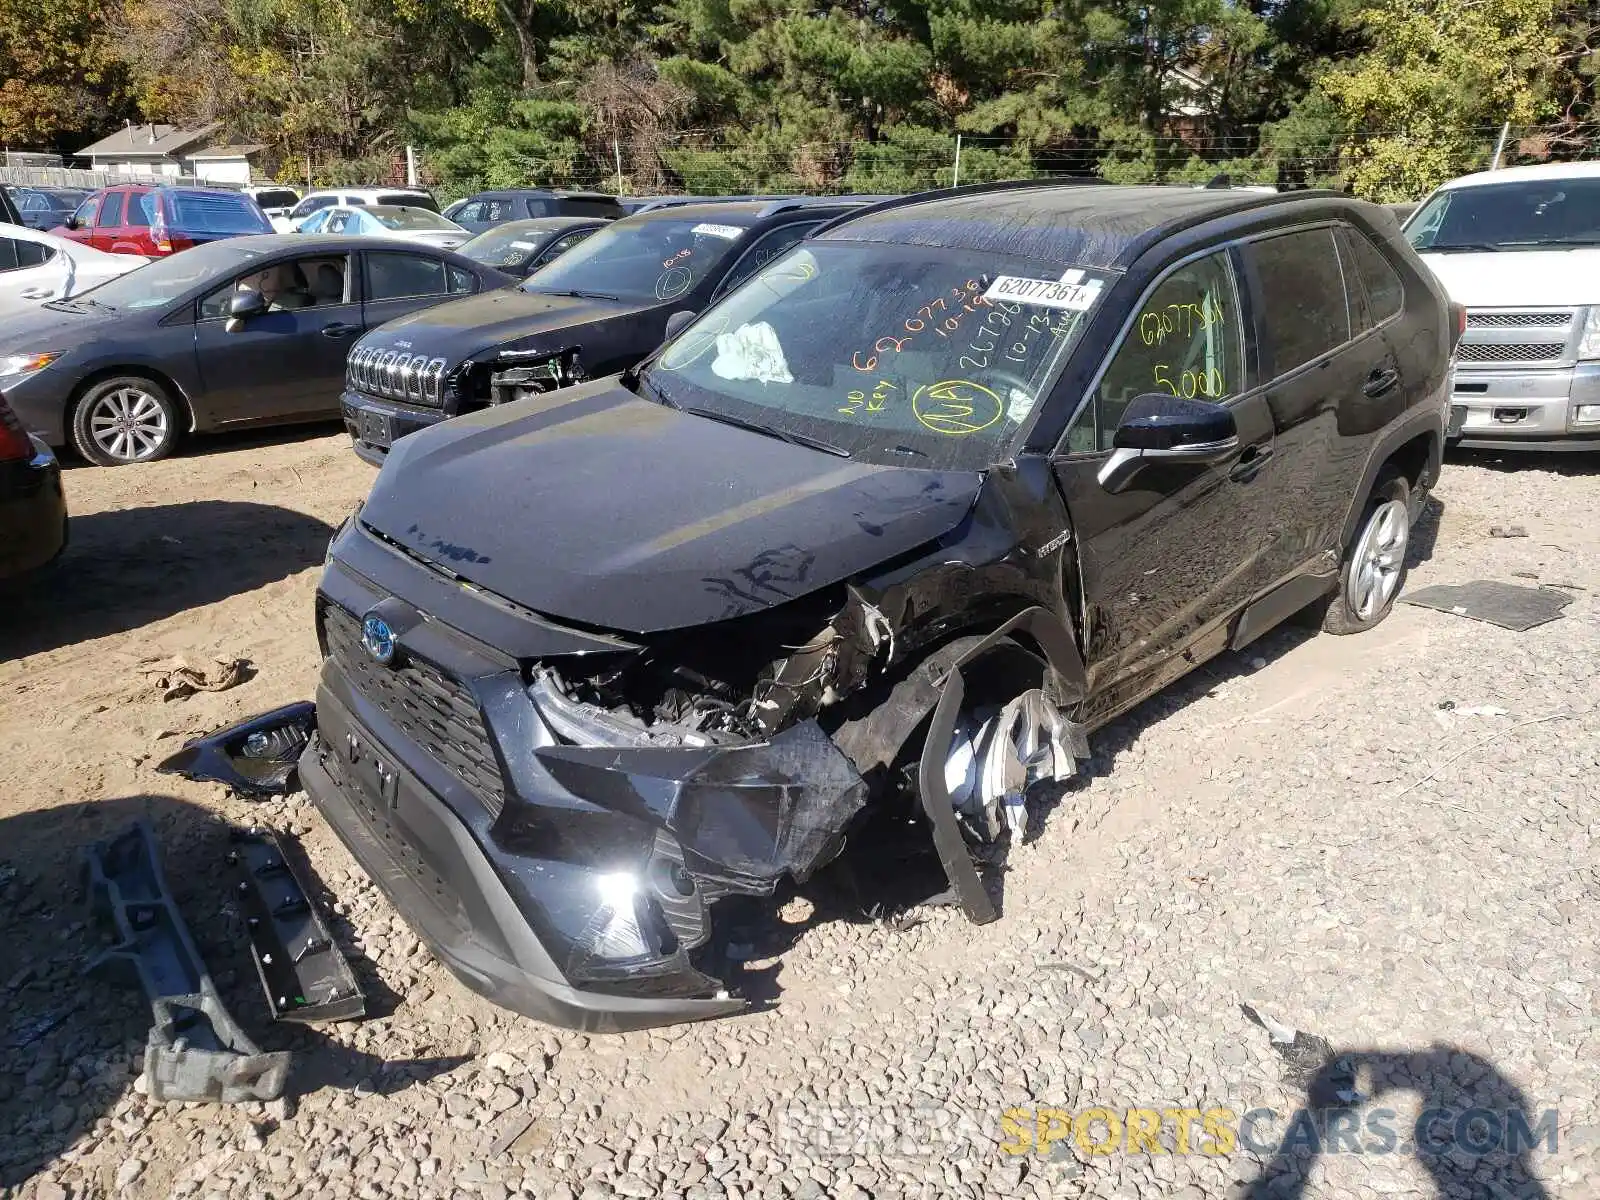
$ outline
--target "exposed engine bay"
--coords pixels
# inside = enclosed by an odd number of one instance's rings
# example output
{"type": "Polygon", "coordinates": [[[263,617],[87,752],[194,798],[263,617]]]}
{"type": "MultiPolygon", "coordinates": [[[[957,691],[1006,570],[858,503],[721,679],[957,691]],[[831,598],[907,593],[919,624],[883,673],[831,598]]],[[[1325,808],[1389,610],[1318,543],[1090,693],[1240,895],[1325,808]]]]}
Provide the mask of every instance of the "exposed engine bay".
{"type": "Polygon", "coordinates": [[[530,671],[530,695],[558,735],[576,744],[723,745],[765,739],[792,725],[815,716],[890,666],[895,648],[888,621],[878,609],[851,591],[846,598],[833,597],[840,609],[818,630],[819,604],[787,605],[741,623],[738,637],[662,638],[641,650],[604,664],[581,658],[570,665],[537,664],[530,671]],[[763,661],[757,645],[773,646],[777,656],[763,661]]]}

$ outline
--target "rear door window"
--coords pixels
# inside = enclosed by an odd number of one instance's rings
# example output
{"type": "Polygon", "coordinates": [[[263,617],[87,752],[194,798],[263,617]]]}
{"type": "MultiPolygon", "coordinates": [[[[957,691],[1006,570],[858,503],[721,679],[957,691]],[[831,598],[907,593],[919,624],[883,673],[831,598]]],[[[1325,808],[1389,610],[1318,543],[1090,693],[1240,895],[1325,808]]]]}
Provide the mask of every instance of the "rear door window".
{"type": "Polygon", "coordinates": [[[56,250],[39,243],[19,239],[15,242],[17,262],[21,269],[45,264],[55,257],[56,250]]]}
{"type": "Polygon", "coordinates": [[[1331,228],[1325,227],[1274,236],[1249,243],[1244,250],[1253,267],[1259,288],[1272,356],[1272,374],[1278,377],[1302,366],[1350,340],[1352,333],[1344,280],[1331,228]]]}
{"type": "Polygon", "coordinates": [[[367,271],[367,300],[374,301],[448,294],[450,289],[445,263],[441,260],[416,254],[393,252],[370,252],[366,255],[367,271]]]}
{"type": "Polygon", "coordinates": [[[126,224],[135,227],[148,227],[152,224],[156,202],[156,197],[151,192],[130,197],[126,212],[126,224]]]}

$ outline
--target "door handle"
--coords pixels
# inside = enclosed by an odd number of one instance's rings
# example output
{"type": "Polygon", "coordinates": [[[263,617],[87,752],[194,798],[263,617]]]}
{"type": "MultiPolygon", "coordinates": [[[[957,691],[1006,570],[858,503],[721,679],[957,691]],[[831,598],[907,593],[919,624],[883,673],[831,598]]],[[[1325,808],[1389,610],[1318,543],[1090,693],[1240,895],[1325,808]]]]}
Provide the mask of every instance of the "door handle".
{"type": "Polygon", "coordinates": [[[323,336],[334,339],[350,336],[361,332],[361,326],[353,324],[341,323],[333,323],[324,327],[321,331],[323,336]]]}
{"type": "Polygon", "coordinates": [[[1368,376],[1362,387],[1363,394],[1370,398],[1376,398],[1390,391],[1399,381],[1399,373],[1394,367],[1377,367],[1368,376]]]}
{"type": "Polygon", "coordinates": [[[1254,477],[1267,463],[1273,455],[1273,447],[1269,442],[1247,446],[1229,472],[1230,479],[1237,481],[1245,481],[1254,477]]]}

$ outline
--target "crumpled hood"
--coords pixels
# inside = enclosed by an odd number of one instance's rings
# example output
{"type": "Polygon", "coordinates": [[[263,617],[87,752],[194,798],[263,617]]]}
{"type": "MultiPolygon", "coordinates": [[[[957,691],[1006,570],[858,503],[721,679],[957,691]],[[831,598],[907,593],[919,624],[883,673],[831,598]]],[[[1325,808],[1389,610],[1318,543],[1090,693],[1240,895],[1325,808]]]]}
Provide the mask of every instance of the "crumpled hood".
{"type": "Polygon", "coordinates": [[[384,324],[380,329],[362,339],[362,345],[442,356],[452,365],[490,350],[515,347],[518,341],[546,333],[631,316],[653,305],[522,292],[516,288],[503,288],[412,312],[384,324]]]}
{"type": "Polygon", "coordinates": [[[1445,287],[1451,299],[1470,308],[1578,306],[1600,303],[1600,248],[1541,251],[1508,251],[1469,253],[1421,253],[1422,259],[1445,287]]]}
{"type": "Polygon", "coordinates": [[[552,617],[634,634],[699,625],[771,607],[853,575],[951,531],[972,508],[982,474],[860,464],[652,403],[605,379],[458,418],[397,441],[361,514],[363,524],[468,581],[552,617]]]}

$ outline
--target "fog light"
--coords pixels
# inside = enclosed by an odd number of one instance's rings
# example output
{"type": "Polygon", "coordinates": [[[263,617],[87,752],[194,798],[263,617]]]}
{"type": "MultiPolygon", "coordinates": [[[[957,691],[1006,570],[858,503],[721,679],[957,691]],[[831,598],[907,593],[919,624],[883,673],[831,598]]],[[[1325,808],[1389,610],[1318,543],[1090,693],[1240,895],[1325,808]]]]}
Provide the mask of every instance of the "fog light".
{"type": "Polygon", "coordinates": [[[1600,424],[1600,404],[1583,404],[1576,407],[1573,418],[1573,424],[1600,424]]]}
{"type": "Polygon", "coordinates": [[[596,957],[614,960],[634,958],[652,952],[641,927],[638,910],[639,886],[636,876],[625,872],[613,872],[600,875],[596,880],[596,887],[601,903],[588,935],[586,949],[596,957]]]}

